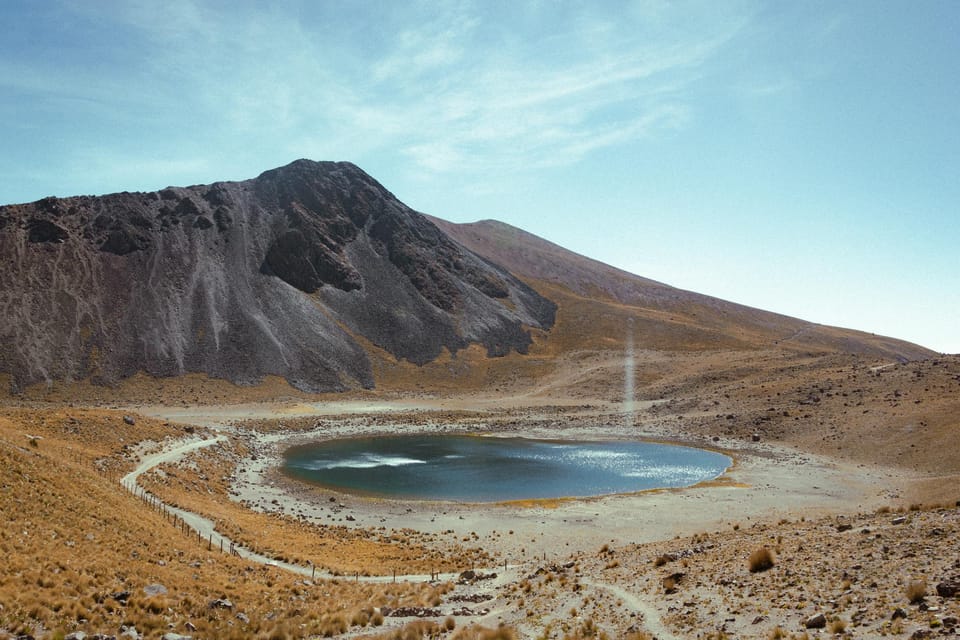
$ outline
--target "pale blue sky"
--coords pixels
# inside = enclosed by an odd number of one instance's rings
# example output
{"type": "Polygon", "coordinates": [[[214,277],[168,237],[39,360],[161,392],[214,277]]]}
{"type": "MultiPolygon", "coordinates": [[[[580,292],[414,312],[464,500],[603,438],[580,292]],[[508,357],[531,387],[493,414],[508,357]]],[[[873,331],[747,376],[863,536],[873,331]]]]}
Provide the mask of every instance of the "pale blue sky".
{"type": "Polygon", "coordinates": [[[0,4],[0,203],[27,202],[49,195],[97,194],[247,178],[300,157],[354,161],[417,210],[459,222],[498,218],[597,259],[672,285],[811,320],[900,337],[945,352],[960,352],[960,1],[783,2],[381,2],[9,1],[0,4]]]}

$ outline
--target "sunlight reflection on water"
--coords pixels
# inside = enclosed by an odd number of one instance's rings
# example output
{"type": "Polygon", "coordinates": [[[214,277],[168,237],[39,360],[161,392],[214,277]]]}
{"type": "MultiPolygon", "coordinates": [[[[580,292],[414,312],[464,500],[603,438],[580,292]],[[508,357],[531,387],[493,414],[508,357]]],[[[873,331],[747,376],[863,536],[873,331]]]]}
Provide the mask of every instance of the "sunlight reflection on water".
{"type": "Polygon", "coordinates": [[[731,463],[728,457],[715,452],[685,447],[634,441],[600,442],[550,442],[516,438],[491,438],[442,435],[438,436],[391,436],[330,441],[292,448],[286,454],[284,472],[298,479],[350,492],[395,497],[483,502],[572,496],[581,497],[630,492],[656,488],[686,486],[721,475],[731,463]]]}

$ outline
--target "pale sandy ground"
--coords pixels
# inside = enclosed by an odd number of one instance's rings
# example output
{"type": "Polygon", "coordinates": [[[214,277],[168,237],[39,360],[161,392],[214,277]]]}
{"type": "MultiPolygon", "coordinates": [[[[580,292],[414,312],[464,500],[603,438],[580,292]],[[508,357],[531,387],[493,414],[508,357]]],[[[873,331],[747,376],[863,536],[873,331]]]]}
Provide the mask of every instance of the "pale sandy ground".
{"type": "MultiPolygon", "coordinates": [[[[840,462],[773,445],[723,439],[698,444],[719,448],[736,459],[735,466],[719,482],[683,489],[562,502],[551,507],[388,500],[346,495],[288,480],[278,471],[285,447],[312,441],[393,432],[412,433],[462,431],[464,426],[397,424],[395,428],[365,425],[362,415],[439,408],[422,402],[345,402],[337,403],[178,408],[140,408],[140,413],[229,431],[247,441],[257,456],[242,463],[233,486],[234,498],[260,511],[280,511],[324,523],[361,527],[382,526],[392,529],[408,528],[437,533],[452,530],[457,538],[476,535],[475,543],[511,563],[535,557],[560,558],[579,551],[593,550],[601,545],[649,542],[725,529],[733,525],[800,515],[812,516],[839,512],[868,511],[894,501],[909,478],[900,470],[871,468],[840,462]],[[242,420],[316,415],[320,418],[345,414],[359,415],[351,421],[331,420],[315,431],[265,434],[240,427],[242,420]]],[[[549,428],[497,429],[497,435],[572,439],[625,438],[669,439],[671,435],[653,426],[640,429],[586,422],[578,426],[555,425],[549,428]]],[[[488,429],[481,419],[471,427],[474,433],[488,429]]]]}

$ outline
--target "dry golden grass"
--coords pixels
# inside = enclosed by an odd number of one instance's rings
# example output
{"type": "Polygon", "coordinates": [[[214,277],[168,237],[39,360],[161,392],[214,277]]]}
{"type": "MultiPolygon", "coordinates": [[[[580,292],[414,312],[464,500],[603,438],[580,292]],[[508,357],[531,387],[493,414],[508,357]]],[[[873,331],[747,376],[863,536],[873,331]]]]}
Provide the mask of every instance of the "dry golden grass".
{"type": "MultiPolygon", "coordinates": [[[[176,377],[158,378],[140,372],[112,386],[94,384],[87,380],[73,382],[53,381],[49,383],[39,383],[26,388],[15,398],[20,401],[67,404],[76,403],[104,405],[117,403],[147,405],[154,404],[172,406],[258,402],[274,402],[287,399],[316,400],[326,396],[305,393],[289,385],[284,379],[274,376],[268,376],[257,386],[239,386],[225,380],[210,377],[205,374],[191,373],[176,377]]],[[[9,398],[9,375],[0,374],[0,398],[9,398]]]]}
{"type": "Polygon", "coordinates": [[[517,635],[514,630],[506,626],[500,626],[496,628],[489,628],[477,625],[472,625],[464,629],[457,631],[453,636],[451,640],[517,640],[517,635]]]}
{"type": "Polygon", "coordinates": [[[124,424],[120,413],[73,410],[16,410],[2,411],[0,427],[0,550],[5,562],[0,572],[0,637],[7,633],[45,637],[76,630],[117,635],[121,625],[134,625],[141,634],[157,637],[170,629],[197,637],[244,638],[269,635],[296,637],[325,634],[364,620],[355,614],[379,606],[415,606],[436,600],[443,588],[405,583],[378,585],[357,584],[349,581],[319,581],[313,585],[278,569],[261,567],[212,551],[181,534],[167,520],[120,487],[115,477],[131,465],[118,456],[129,442],[182,435],[180,427],[138,418],[135,428],[124,424]],[[150,597],[144,587],[161,584],[167,593],[150,597]],[[210,607],[217,599],[230,599],[233,608],[210,607]],[[38,436],[35,448],[27,436],[38,436]]]}
{"type": "Polygon", "coordinates": [[[242,445],[226,444],[194,454],[177,465],[166,464],[141,478],[141,486],[168,503],[204,515],[217,523],[217,530],[237,543],[275,559],[305,566],[314,566],[344,576],[363,575],[420,574],[461,571],[487,562],[487,556],[480,550],[441,543],[438,537],[413,531],[389,532],[384,528],[368,529],[312,524],[290,515],[265,514],[252,511],[228,498],[229,480],[237,462],[247,453],[242,445]]]}

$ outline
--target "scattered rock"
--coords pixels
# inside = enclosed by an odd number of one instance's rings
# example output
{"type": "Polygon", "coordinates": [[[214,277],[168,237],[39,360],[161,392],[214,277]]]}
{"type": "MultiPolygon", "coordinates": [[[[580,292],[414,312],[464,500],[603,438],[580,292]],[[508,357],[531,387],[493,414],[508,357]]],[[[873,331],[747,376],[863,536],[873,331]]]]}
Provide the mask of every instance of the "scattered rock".
{"type": "Polygon", "coordinates": [[[900,525],[906,523],[907,519],[905,516],[901,516],[894,518],[891,522],[891,524],[896,525],[900,525]]]}
{"type": "Polygon", "coordinates": [[[821,612],[807,618],[804,623],[804,627],[808,629],[821,629],[826,627],[826,619],[825,615],[821,612]]]}
{"type": "Polygon", "coordinates": [[[461,602],[478,603],[493,600],[493,596],[486,594],[481,594],[459,595],[460,594],[451,596],[448,600],[450,602],[461,602]]]}
{"type": "Polygon", "coordinates": [[[384,616],[391,617],[415,617],[419,618],[432,617],[438,617],[442,615],[439,609],[423,607],[400,607],[396,609],[390,609],[385,607],[380,610],[384,616]]]}
{"type": "Polygon", "coordinates": [[[214,609],[232,609],[234,605],[228,598],[224,598],[214,600],[210,603],[209,608],[214,609]]]}
{"type": "Polygon", "coordinates": [[[756,433],[752,434],[752,441],[755,442],[759,442],[761,439],[761,437],[759,433],[756,433]]]}
{"type": "Polygon", "coordinates": [[[165,595],[168,593],[168,589],[164,585],[160,584],[151,584],[144,587],[144,592],[147,597],[152,597],[160,595],[165,595]]]}
{"type": "Polygon", "coordinates": [[[471,570],[466,570],[459,575],[458,584],[465,585],[471,585],[477,582],[485,580],[494,579],[498,576],[496,573],[485,574],[471,570]]]}
{"type": "Polygon", "coordinates": [[[249,624],[250,621],[247,615],[241,612],[237,613],[235,617],[240,621],[245,624],[249,624]]]}
{"type": "Polygon", "coordinates": [[[120,631],[120,638],[129,638],[132,640],[140,640],[141,636],[134,625],[128,626],[121,626],[120,631]]]}
{"type": "Polygon", "coordinates": [[[937,584],[936,589],[938,596],[945,598],[952,598],[960,596],[960,577],[956,577],[941,582],[937,584]]]}
{"type": "Polygon", "coordinates": [[[128,415],[124,415],[123,418],[123,422],[128,425],[133,426],[137,423],[135,420],[132,416],[128,415]]]}
{"type": "Polygon", "coordinates": [[[906,611],[902,608],[897,607],[891,615],[891,620],[906,619],[907,615],[906,611]]]}
{"type": "Polygon", "coordinates": [[[170,632],[162,635],[162,640],[192,640],[191,636],[182,635],[170,632]]]}
{"type": "Polygon", "coordinates": [[[852,529],[852,525],[848,523],[842,523],[837,525],[836,524],[836,528],[837,532],[843,532],[848,531],[852,529]]]}
{"type": "Polygon", "coordinates": [[[120,592],[111,593],[110,597],[116,601],[122,604],[126,604],[131,594],[129,591],[120,591],[120,592]]]}
{"type": "Polygon", "coordinates": [[[87,634],[82,631],[77,631],[69,634],[64,637],[64,640],[86,640],[87,634]]]}

